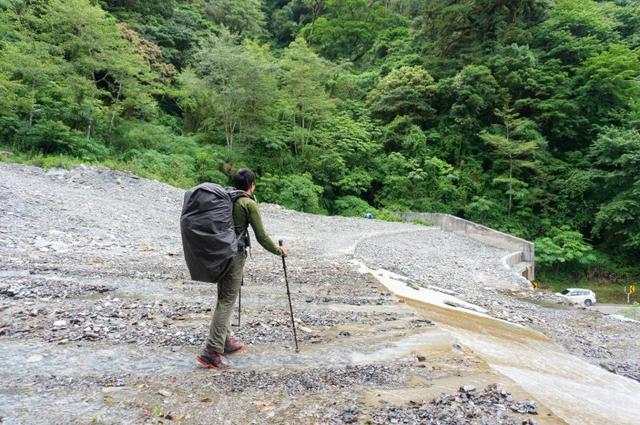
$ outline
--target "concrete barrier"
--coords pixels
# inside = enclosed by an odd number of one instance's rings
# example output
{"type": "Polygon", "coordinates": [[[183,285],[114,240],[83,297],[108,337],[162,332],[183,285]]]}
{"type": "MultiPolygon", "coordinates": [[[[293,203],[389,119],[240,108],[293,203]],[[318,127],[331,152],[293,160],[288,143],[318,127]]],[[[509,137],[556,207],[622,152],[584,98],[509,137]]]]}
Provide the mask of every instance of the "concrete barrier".
{"type": "Polygon", "coordinates": [[[535,277],[535,262],[534,257],[535,253],[534,244],[531,242],[469,221],[449,214],[435,213],[423,213],[407,212],[399,214],[405,221],[422,220],[429,220],[436,226],[446,231],[460,234],[488,245],[510,251],[511,253],[503,258],[503,262],[509,267],[530,281],[533,281],[535,277]]]}

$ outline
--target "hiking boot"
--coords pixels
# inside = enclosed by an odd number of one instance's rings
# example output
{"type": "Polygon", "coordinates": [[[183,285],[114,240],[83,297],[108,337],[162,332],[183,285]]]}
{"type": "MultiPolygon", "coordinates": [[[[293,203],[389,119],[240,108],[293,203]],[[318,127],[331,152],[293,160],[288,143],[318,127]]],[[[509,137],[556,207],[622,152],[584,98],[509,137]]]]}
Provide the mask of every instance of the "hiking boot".
{"type": "Polygon", "coordinates": [[[230,366],[227,362],[225,357],[220,353],[214,351],[210,347],[205,347],[201,353],[196,358],[197,361],[204,366],[209,368],[226,369],[230,366]]]}
{"type": "Polygon", "coordinates": [[[231,354],[237,352],[243,348],[244,344],[235,338],[231,336],[230,336],[225,340],[224,353],[226,355],[231,354]]]}

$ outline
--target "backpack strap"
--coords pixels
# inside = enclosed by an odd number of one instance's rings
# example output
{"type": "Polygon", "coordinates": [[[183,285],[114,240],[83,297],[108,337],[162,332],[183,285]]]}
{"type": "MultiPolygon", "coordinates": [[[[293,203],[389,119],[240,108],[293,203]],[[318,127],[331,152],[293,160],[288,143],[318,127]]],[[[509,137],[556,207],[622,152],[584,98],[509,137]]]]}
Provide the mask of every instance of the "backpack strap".
{"type": "MultiPolygon", "coordinates": [[[[232,201],[233,205],[235,205],[235,202],[241,198],[246,197],[250,199],[255,199],[244,191],[233,188],[228,188],[227,191],[232,201]]],[[[239,234],[237,238],[241,247],[245,250],[249,250],[251,253],[251,242],[248,230],[248,226],[243,233],[239,234]]]]}

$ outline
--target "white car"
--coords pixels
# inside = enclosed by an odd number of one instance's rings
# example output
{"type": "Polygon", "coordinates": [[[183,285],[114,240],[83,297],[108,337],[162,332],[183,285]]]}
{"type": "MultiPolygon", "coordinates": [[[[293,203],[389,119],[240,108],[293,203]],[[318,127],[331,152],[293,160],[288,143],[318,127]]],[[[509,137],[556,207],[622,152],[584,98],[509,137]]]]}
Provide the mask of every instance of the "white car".
{"type": "Polygon", "coordinates": [[[556,293],[556,295],[563,297],[569,300],[574,303],[579,304],[583,304],[587,306],[590,306],[596,303],[596,296],[594,292],[590,290],[582,288],[568,288],[560,292],[556,293]]]}

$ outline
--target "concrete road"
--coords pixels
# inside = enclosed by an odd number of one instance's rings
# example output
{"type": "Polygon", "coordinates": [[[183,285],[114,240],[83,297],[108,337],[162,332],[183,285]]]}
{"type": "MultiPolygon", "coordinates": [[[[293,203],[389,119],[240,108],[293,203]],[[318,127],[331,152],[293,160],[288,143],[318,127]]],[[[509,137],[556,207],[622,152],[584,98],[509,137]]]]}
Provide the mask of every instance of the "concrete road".
{"type": "Polygon", "coordinates": [[[597,304],[593,306],[590,308],[596,309],[604,313],[609,314],[622,314],[622,311],[630,307],[632,305],[624,304],[597,304]]]}

